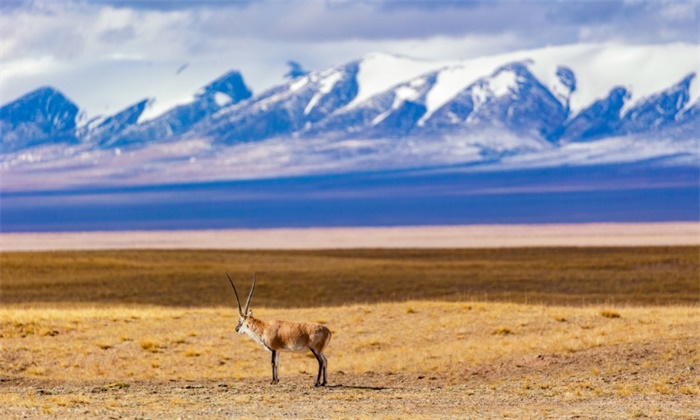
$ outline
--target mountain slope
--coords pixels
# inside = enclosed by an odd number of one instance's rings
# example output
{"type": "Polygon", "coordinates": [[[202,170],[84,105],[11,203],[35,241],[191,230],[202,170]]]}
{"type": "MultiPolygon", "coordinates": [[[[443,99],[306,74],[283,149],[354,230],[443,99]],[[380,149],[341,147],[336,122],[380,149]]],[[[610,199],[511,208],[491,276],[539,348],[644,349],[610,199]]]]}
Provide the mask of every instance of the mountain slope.
{"type": "Polygon", "coordinates": [[[350,102],[358,92],[355,79],[358,69],[355,62],[310,74],[289,82],[284,85],[273,88],[250,100],[237,106],[232,106],[219,112],[206,121],[194,127],[192,135],[212,137],[215,143],[228,144],[253,141],[284,135],[291,135],[325,118],[334,111],[350,102]]]}
{"type": "Polygon", "coordinates": [[[689,103],[691,94],[690,87],[692,82],[698,76],[692,72],[675,85],[664,91],[652,95],[641,100],[627,111],[621,121],[622,129],[625,133],[633,133],[645,131],[650,127],[660,128],[672,124],[681,119],[682,113],[689,103]]]}
{"type": "Polygon", "coordinates": [[[155,141],[171,140],[191,129],[193,125],[215,113],[225,107],[236,104],[251,97],[252,93],[246,85],[240,73],[236,71],[231,71],[207,85],[195,94],[193,101],[188,104],[180,105],[158,117],[150,120],[141,115],[136,124],[131,125],[118,134],[102,141],[101,146],[126,146],[136,144],[142,144],[155,141]]]}
{"type": "Polygon", "coordinates": [[[493,73],[474,82],[437,110],[428,118],[421,121],[423,127],[436,131],[453,128],[463,131],[467,129],[476,129],[486,126],[500,126],[516,134],[528,137],[536,137],[548,140],[556,140],[562,123],[568,118],[568,108],[531,73],[525,63],[515,62],[496,69],[493,73]]]}
{"type": "Polygon", "coordinates": [[[79,137],[85,139],[86,141],[95,143],[102,147],[111,146],[114,142],[124,131],[138,123],[139,119],[152,100],[145,99],[125,109],[110,117],[98,117],[90,121],[84,126],[77,131],[79,137]]]}
{"type": "Polygon", "coordinates": [[[78,106],[56,89],[49,87],[42,87],[0,108],[0,131],[1,135],[0,148],[1,153],[11,152],[34,146],[40,145],[46,142],[61,142],[76,143],[77,139],[75,131],[79,112],[78,106]]]}

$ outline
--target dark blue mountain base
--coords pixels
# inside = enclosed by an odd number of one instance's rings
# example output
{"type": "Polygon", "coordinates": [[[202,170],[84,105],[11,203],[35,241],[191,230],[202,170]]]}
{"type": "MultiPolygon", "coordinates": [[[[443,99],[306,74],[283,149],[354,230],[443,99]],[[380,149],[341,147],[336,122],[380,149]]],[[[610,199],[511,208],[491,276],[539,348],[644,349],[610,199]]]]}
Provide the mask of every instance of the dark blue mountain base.
{"type": "Polygon", "coordinates": [[[154,230],[297,227],[435,225],[480,224],[700,221],[700,182],[697,168],[653,168],[638,164],[626,166],[575,167],[485,174],[456,171],[437,173],[393,172],[182,185],[1,194],[0,229],[4,232],[154,230]]]}

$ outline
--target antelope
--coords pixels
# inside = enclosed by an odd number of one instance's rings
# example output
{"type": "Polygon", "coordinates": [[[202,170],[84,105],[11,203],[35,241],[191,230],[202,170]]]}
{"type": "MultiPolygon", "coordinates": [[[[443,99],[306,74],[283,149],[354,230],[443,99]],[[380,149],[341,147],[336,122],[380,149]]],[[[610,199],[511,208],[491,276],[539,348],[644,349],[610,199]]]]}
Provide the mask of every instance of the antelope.
{"type": "Polygon", "coordinates": [[[238,335],[245,333],[271,353],[272,375],[271,384],[277,384],[279,380],[278,372],[280,351],[304,352],[310,350],[318,361],[319,369],[314,386],[326,386],[327,357],[322,353],[331,340],[331,331],[326,327],[320,324],[303,322],[275,321],[267,322],[253,317],[253,313],[249,308],[256,281],[254,273],[252,286],[245,305],[245,310],[242,310],[238,293],[230,276],[226,273],[227,277],[233,288],[237,301],[239,316],[239,322],[235,329],[238,335]]]}

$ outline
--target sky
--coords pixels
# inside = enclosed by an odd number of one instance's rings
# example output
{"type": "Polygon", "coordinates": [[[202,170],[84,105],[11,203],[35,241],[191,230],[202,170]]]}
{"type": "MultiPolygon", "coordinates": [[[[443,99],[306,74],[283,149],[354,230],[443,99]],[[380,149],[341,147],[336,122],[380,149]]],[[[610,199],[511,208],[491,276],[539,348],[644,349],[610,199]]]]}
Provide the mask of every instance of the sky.
{"type": "Polygon", "coordinates": [[[239,1],[221,0],[3,0],[0,6],[0,104],[5,104],[38,87],[49,85],[61,90],[90,116],[113,113],[144,98],[156,98],[157,106],[168,107],[187,100],[197,89],[230,70],[237,69],[255,94],[284,81],[290,59],[299,63],[306,70],[316,70],[350,61],[376,51],[427,59],[453,60],[558,45],[589,43],[653,44],[675,42],[700,44],[700,1],[589,0],[583,1],[531,0],[431,1],[413,0],[243,0],[239,1]]]}

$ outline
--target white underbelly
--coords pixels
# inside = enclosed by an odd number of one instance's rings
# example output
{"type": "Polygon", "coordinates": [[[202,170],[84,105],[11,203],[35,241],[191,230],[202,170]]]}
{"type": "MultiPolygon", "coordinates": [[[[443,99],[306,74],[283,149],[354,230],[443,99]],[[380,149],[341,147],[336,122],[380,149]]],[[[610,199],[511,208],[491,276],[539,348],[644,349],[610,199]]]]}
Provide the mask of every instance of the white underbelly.
{"type": "Polygon", "coordinates": [[[310,351],[308,347],[300,343],[291,343],[286,345],[282,350],[281,348],[282,351],[297,352],[305,352],[310,351]]]}

